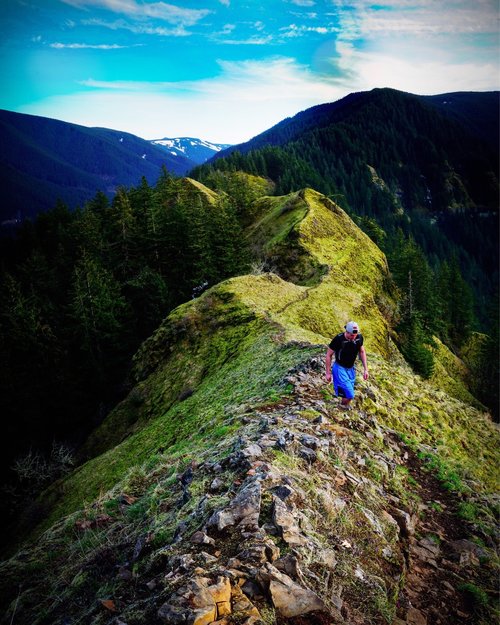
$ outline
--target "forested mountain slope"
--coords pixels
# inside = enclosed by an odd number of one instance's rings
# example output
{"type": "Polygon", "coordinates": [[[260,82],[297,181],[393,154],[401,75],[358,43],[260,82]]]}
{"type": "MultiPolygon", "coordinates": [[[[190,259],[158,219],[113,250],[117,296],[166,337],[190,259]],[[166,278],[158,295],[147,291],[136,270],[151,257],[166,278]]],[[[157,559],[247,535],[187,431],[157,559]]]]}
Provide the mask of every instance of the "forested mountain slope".
{"type": "Polygon", "coordinates": [[[230,148],[191,174],[209,185],[215,185],[214,172],[241,170],[268,177],[276,183],[277,193],[287,193],[309,185],[331,197],[352,215],[360,218],[360,225],[379,243],[390,258],[401,234],[414,238],[434,270],[441,263],[455,257],[465,280],[474,291],[478,313],[485,310],[498,284],[498,137],[499,93],[462,93],[428,97],[418,96],[389,89],[376,89],[370,92],[354,93],[337,102],[316,106],[282,122],[246,143],[230,148]]]}
{"type": "Polygon", "coordinates": [[[120,185],[124,186],[137,185],[143,175],[152,185],[159,178],[163,165],[172,173],[182,175],[194,166],[194,162],[182,155],[173,156],[160,147],[128,133],[102,128],[91,128],[47,118],[1,110],[0,115],[0,145],[1,181],[4,192],[0,213],[0,222],[7,220],[19,220],[35,216],[38,212],[53,208],[59,199],[72,208],[82,205],[93,197],[99,190],[111,197],[120,185]]]}
{"type": "Polygon", "coordinates": [[[151,334],[170,310],[191,297],[196,287],[214,283],[243,270],[249,263],[234,207],[224,198],[194,180],[173,178],[163,171],[155,187],[150,187],[144,178],[140,186],[120,190],[111,202],[101,192],[81,210],[72,211],[62,205],[41,214],[32,222],[27,220],[19,227],[15,238],[5,239],[0,248],[0,410],[5,420],[1,445],[0,468],[7,471],[18,456],[32,451],[50,454],[53,441],[77,447],[123,395],[130,358],[142,341],[151,334]]]}
{"type": "Polygon", "coordinates": [[[422,100],[432,103],[445,115],[455,119],[470,130],[471,134],[481,138],[487,142],[494,151],[498,151],[498,141],[500,120],[498,113],[499,92],[486,92],[482,93],[472,92],[455,92],[445,94],[429,96],[422,96],[422,100]]]}
{"type": "MultiPolygon", "coordinates": [[[[237,622],[294,624],[418,622],[457,623],[491,621],[495,573],[493,506],[498,479],[498,431],[469,392],[449,351],[438,343],[428,345],[439,361],[440,371],[427,382],[412,372],[396,348],[393,321],[399,294],[392,284],[384,255],[337,204],[310,188],[279,197],[262,196],[255,178],[248,184],[256,195],[246,211],[246,236],[252,249],[285,276],[259,270],[222,281],[192,301],[175,308],[135,355],[132,373],[133,389],[88,440],[87,453],[96,456],[43,492],[24,521],[25,527],[38,521],[35,541],[0,566],[0,594],[7,607],[6,618],[21,624],[82,622],[139,624],[237,622]],[[351,316],[358,320],[366,339],[371,378],[360,384],[352,412],[341,412],[323,380],[325,345],[351,316]]],[[[199,185],[200,205],[216,207],[216,194],[199,185]]]]}

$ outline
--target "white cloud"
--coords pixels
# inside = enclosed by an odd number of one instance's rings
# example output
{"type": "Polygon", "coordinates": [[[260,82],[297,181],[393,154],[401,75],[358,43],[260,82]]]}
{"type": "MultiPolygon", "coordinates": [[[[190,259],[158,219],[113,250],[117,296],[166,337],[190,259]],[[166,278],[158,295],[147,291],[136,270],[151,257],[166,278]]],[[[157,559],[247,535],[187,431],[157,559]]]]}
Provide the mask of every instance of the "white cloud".
{"type": "Polygon", "coordinates": [[[258,45],[258,46],[270,44],[273,40],[272,36],[268,35],[269,36],[260,36],[262,37],[255,36],[244,39],[224,39],[214,35],[213,39],[219,43],[229,45],[258,45]]]}
{"type": "Polygon", "coordinates": [[[325,35],[325,34],[334,33],[338,32],[338,28],[330,26],[326,27],[324,26],[314,27],[302,25],[291,24],[291,25],[284,27],[280,28],[283,37],[298,37],[308,33],[315,33],[325,35]]]}
{"type": "Polygon", "coordinates": [[[285,118],[320,102],[333,101],[345,94],[335,85],[319,80],[304,67],[289,58],[271,58],[264,61],[220,62],[220,75],[210,79],[172,83],[101,82],[89,79],[84,84],[86,88],[75,94],[49,98],[35,105],[23,107],[22,112],[38,114],[90,126],[101,126],[125,130],[146,138],[156,138],[160,136],[195,136],[223,143],[229,143],[245,141],[285,118]]]}
{"type": "Polygon", "coordinates": [[[440,2],[433,0],[378,0],[375,7],[371,0],[352,0],[347,8],[343,0],[336,0],[336,5],[341,20],[344,38],[356,38],[362,36],[369,38],[378,37],[382,35],[413,35],[417,36],[428,35],[473,34],[498,33],[499,5],[495,0],[476,0],[473,4],[468,0],[447,0],[440,2]]]}
{"type": "Polygon", "coordinates": [[[332,65],[353,83],[352,88],[368,89],[377,86],[388,86],[416,93],[440,93],[453,90],[491,90],[498,89],[500,78],[498,38],[498,25],[499,11],[495,0],[478,0],[472,3],[467,0],[446,0],[439,2],[432,0],[377,0],[376,6],[369,0],[351,0],[348,11],[344,0],[337,0],[336,5],[339,11],[340,29],[337,39],[336,46],[339,57],[331,60],[332,65]]]}
{"type": "Polygon", "coordinates": [[[287,0],[291,3],[298,6],[306,7],[310,7],[315,5],[316,4],[315,0],[287,0]]]}
{"type": "Polygon", "coordinates": [[[122,19],[120,19],[110,22],[93,18],[88,20],[82,20],[82,24],[88,26],[98,26],[108,28],[112,30],[118,30],[122,29],[127,30],[136,34],[144,34],[170,37],[174,36],[176,37],[189,36],[192,34],[183,27],[185,26],[176,26],[171,28],[167,28],[160,26],[152,26],[148,24],[140,23],[130,23],[122,19]]]}
{"type": "Polygon", "coordinates": [[[222,31],[218,34],[225,35],[232,33],[235,29],[237,27],[233,24],[225,24],[223,27],[222,31]]]}
{"type": "Polygon", "coordinates": [[[185,26],[191,26],[197,23],[212,12],[205,9],[187,9],[163,2],[144,3],[140,3],[135,0],[62,0],[62,2],[78,8],[86,9],[89,7],[95,7],[126,15],[130,17],[139,19],[144,18],[152,18],[162,20],[172,24],[177,24],[185,26]]]}
{"type": "Polygon", "coordinates": [[[207,97],[216,97],[222,101],[261,100],[300,98],[310,100],[314,103],[323,98],[333,94],[331,83],[320,80],[304,66],[299,64],[293,59],[285,57],[274,57],[259,61],[252,60],[240,61],[218,61],[221,71],[218,76],[201,80],[170,82],[110,81],[101,81],[90,79],[78,83],[86,87],[108,91],[153,93],[184,97],[188,95],[207,97]],[[305,91],[308,95],[304,96],[305,91]]]}
{"type": "Polygon", "coordinates": [[[51,47],[57,49],[89,49],[110,50],[126,48],[132,46],[126,46],[115,44],[97,44],[75,43],[65,43],[56,42],[48,44],[51,47]]]}
{"type": "Polygon", "coordinates": [[[494,62],[452,62],[444,58],[446,51],[440,57],[438,53],[424,60],[420,60],[409,51],[406,57],[398,57],[382,53],[364,52],[357,50],[349,44],[338,44],[337,48],[341,55],[340,61],[332,61],[346,77],[345,82],[349,81],[351,90],[369,90],[376,87],[390,87],[400,90],[418,94],[435,94],[456,91],[476,91],[495,90],[499,88],[500,77],[498,71],[498,64],[494,62]]]}

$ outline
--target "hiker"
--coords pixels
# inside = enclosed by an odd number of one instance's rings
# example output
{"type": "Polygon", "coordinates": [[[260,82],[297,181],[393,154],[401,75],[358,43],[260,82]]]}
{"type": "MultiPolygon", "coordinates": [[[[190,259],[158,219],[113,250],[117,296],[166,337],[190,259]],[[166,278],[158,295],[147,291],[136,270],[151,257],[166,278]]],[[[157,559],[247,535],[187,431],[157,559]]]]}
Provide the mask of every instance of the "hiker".
{"type": "Polygon", "coordinates": [[[341,397],[341,406],[347,408],[354,397],[355,374],[356,375],[354,364],[358,353],[363,365],[363,379],[367,380],[369,376],[365,349],[363,345],[363,337],[359,332],[359,327],[357,323],[353,321],[349,321],[345,326],[345,331],[340,333],[332,339],[326,353],[326,372],[325,377],[327,382],[331,383],[333,374],[333,383],[335,395],[341,397]],[[332,355],[335,354],[335,361],[332,368],[332,355]]]}

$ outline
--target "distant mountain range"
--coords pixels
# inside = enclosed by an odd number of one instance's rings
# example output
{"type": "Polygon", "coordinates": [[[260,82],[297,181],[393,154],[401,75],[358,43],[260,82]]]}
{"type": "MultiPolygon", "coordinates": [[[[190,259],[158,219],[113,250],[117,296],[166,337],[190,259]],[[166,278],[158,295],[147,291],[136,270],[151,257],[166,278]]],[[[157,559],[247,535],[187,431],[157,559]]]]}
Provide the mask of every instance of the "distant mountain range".
{"type": "Polygon", "coordinates": [[[90,128],[46,118],[0,110],[0,180],[4,192],[0,212],[0,222],[25,218],[52,207],[59,198],[72,208],[83,204],[101,190],[111,197],[119,186],[136,186],[143,175],[151,183],[155,183],[163,166],[176,175],[184,175],[199,166],[208,160],[233,159],[230,167],[269,177],[277,184],[277,193],[287,193],[295,189],[310,186],[328,195],[335,195],[344,207],[359,215],[373,216],[385,223],[402,211],[451,212],[474,208],[480,212],[496,210],[498,205],[499,93],[454,92],[433,96],[418,96],[389,89],[375,89],[369,92],[353,93],[336,102],[315,106],[281,122],[248,142],[233,147],[189,137],[145,140],[128,133],[101,128],[90,128]]]}
{"type": "Polygon", "coordinates": [[[148,141],[128,133],[104,128],[91,128],[47,118],[0,110],[0,181],[3,191],[3,198],[0,208],[0,223],[16,222],[53,207],[59,198],[71,208],[82,205],[101,190],[111,197],[119,186],[137,185],[143,175],[151,185],[156,182],[163,166],[173,174],[182,175],[215,154],[223,147],[198,139],[188,138],[148,141]]]}
{"type": "Polygon", "coordinates": [[[191,137],[169,138],[165,138],[150,141],[155,145],[158,145],[168,153],[174,156],[186,157],[198,165],[203,163],[213,157],[217,153],[230,147],[230,144],[217,144],[191,137]]]}

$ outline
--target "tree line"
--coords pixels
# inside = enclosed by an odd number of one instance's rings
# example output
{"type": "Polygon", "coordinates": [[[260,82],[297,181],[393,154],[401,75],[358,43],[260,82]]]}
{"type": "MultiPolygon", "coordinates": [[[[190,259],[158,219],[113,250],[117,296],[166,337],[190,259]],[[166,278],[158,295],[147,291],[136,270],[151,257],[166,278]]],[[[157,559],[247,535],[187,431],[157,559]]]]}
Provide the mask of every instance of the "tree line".
{"type": "Polygon", "coordinates": [[[475,314],[486,323],[485,311],[498,287],[498,244],[499,158],[497,149],[452,117],[446,116],[417,97],[387,89],[353,95],[337,103],[315,107],[281,123],[248,143],[194,170],[191,175],[203,182],[217,171],[228,172],[242,171],[268,177],[275,182],[277,194],[285,194],[309,186],[329,196],[353,217],[358,216],[373,220],[386,232],[388,242],[396,239],[400,230],[419,245],[433,269],[437,271],[438,265],[456,256],[462,275],[474,292],[475,314]]]}
{"type": "Polygon", "coordinates": [[[174,307],[192,297],[193,291],[216,283],[243,270],[249,262],[234,204],[227,196],[209,196],[185,179],[171,177],[165,169],[154,187],[144,179],[136,188],[120,188],[111,202],[101,191],[81,209],[71,211],[62,203],[31,221],[24,221],[14,237],[2,240],[0,256],[0,410],[4,418],[2,461],[6,469],[21,448],[50,449],[54,439],[78,445],[126,391],[124,385],[131,356],[174,307]]]}

